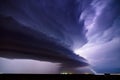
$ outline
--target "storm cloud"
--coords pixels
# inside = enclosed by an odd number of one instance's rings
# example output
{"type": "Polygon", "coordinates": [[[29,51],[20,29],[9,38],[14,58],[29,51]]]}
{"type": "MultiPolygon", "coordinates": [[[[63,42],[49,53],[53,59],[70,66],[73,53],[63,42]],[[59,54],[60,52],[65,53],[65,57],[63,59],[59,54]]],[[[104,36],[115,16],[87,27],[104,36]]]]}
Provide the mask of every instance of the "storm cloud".
{"type": "MultiPolygon", "coordinates": [[[[65,60],[67,64],[72,63],[72,60],[75,60],[77,64],[86,62],[86,60],[81,57],[79,57],[82,56],[86,58],[94,69],[99,72],[109,72],[114,69],[117,67],[118,70],[119,68],[119,58],[118,58],[120,50],[120,26],[119,28],[120,22],[120,1],[116,0],[1,0],[0,3],[0,34],[1,40],[0,44],[2,45],[1,48],[1,57],[6,57],[5,53],[6,54],[8,55],[8,52],[4,53],[4,46],[9,51],[22,54],[26,57],[25,58],[29,58],[39,60],[39,58],[43,59],[48,61],[45,54],[40,54],[45,57],[40,57],[40,55],[38,59],[38,53],[45,53],[49,55],[49,59],[56,62],[60,62],[64,63],[65,60]],[[112,66],[110,67],[105,64],[110,64],[110,62],[116,62],[114,67],[112,66]],[[34,57],[33,55],[26,56],[26,54],[31,54],[34,53],[34,57]],[[109,67],[109,71],[104,71],[104,70],[109,67]],[[52,55],[48,52],[50,52],[53,54],[60,54],[58,55],[52,55]],[[73,53],[79,54],[80,56],[76,55],[73,53]],[[19,52],[22,50],[23,52],[19,52]]],[[[18,54],[17,53],[16,58],[24,58],[24,57],[18,54]]],[[[13,58],[15,56],[10,56],[11,54],[9,53],[9,58],[13,58]]]]}

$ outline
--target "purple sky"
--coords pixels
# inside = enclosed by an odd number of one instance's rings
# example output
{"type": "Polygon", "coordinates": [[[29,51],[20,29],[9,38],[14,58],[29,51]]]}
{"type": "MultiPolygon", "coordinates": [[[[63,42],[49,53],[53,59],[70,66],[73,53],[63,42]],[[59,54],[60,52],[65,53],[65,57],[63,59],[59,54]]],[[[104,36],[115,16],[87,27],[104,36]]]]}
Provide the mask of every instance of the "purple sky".
{"type": "MultiPolygon", "coordinates": [[[[7,0],[6,2],[1,2],[0,9],[0,14],[4,14],[6,16],[10,16],[21,24],[25,26],[29,26],[27,27],[34,30],[37,32],[41,32],[46,34],[51,37],[52,37],[56,40],[62,45],[73,51],[81,56],[82,56],[88,60],[91,66],[96,72],[101,73],[108,72],[112,73],[116,73],[120,72],[120,65],[119,61],[120,59],[120,5],[120,1],[116,0],[64,0],[55,0],[51,1],[47,0],[23,0],[25,1],[19,0],[15,0],[11,1],[7,0]]],[[[46,63],[41,65],[41,62],[28,60],[26,61],[13,60],[9,60],[1,58],[0,61],[0,68],[0,72],[5,70],[6,72],[7,70],[6,66],[15,67],[17,66],[16,70],[17,69],[22,69],[19,66],[25,69],[29,66],[34,67],[31,65],[35,65],[35,69],[33,70],[28,69],[30,72],[36,70],[34,71],[41,69],[38,67],[50,66],[53,68],[52,66],[57,67],[57,64],[50,63],[46,63]],[[28,64],[29,65],[25,65],[24,62],[28,64]],[[20,66],[23,65],[25,66],[20,66]]],[[[14,72],[14,67],[13,70],[14,72]]]]}

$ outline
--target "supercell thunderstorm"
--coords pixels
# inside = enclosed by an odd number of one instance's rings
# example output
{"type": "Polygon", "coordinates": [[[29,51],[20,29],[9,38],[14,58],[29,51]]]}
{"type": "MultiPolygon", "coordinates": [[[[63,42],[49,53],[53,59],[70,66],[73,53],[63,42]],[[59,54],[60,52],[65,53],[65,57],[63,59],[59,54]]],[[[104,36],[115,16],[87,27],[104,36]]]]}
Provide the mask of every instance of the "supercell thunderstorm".
{"type": "MultiPolygon", "coordinates": [[[[21,32],[21,30],[23,34],[27,34],[33,36],[34,36],[35,39],[40,40],[44,39],[50,41],[52,41],[51,40],[55,42],[55,45],[59,45],[62,47],[57,48],[53,48],[58,51],[63,50],[67,53],[72,53],[72,51],[88,60],[92,68],[97,72],[103,73],[106,72],[115,73],[120,72],[120,65],[119,61],[120,55],[120,1],[118,0],[1,0],[0,3],[0,24],[2,24],[3,16],[8,17],[14,21],[16,21],[12,23],[15,24],[10,28],[8,24],[6,28],[9,30],[16,30],[16,32],[21,32]],[[19,25],[16,23],[19,23],[21,28],[16,28],[15,25],[19,25]],[[23,32],[22,29],[34,30],[33,31],[33,33],[29,31],[24,30],[23,32]],[[49,37],[44,37],[42,34],[43,34],[49,37]]],[[[42,46],[49,49],[52,45],[48,43],[43,44],[48,46],[44,46],[40,43],[42,46]]],[[[9,63],[5,62],[3,58],[1,58],[0,63],[4,65],[7,64],[9,63]]],[[[8,23],[9,25],[9,19],[8,22],[6,20],[6,24],[8,23]]],[[[36,44],[38,43],[31,43],[31,45],[36,44]]],[[[32,42],[34,42],[34,39],[32,39],[32,42]]],[[[24,38],[22,35],[19,36],[24,38]]],[[[36,46],[40,46],[39,44],[36,46]]],[[[4,31],[4,28],[0,28],[3,29],[4,31]]],[[[1,64],[0,66],[3,67],[1,64]]],[[[34,64],[38,62],[33,63],[34,64]]],[[[28,43],[29,45],[29,40],[28,43]]]]}

